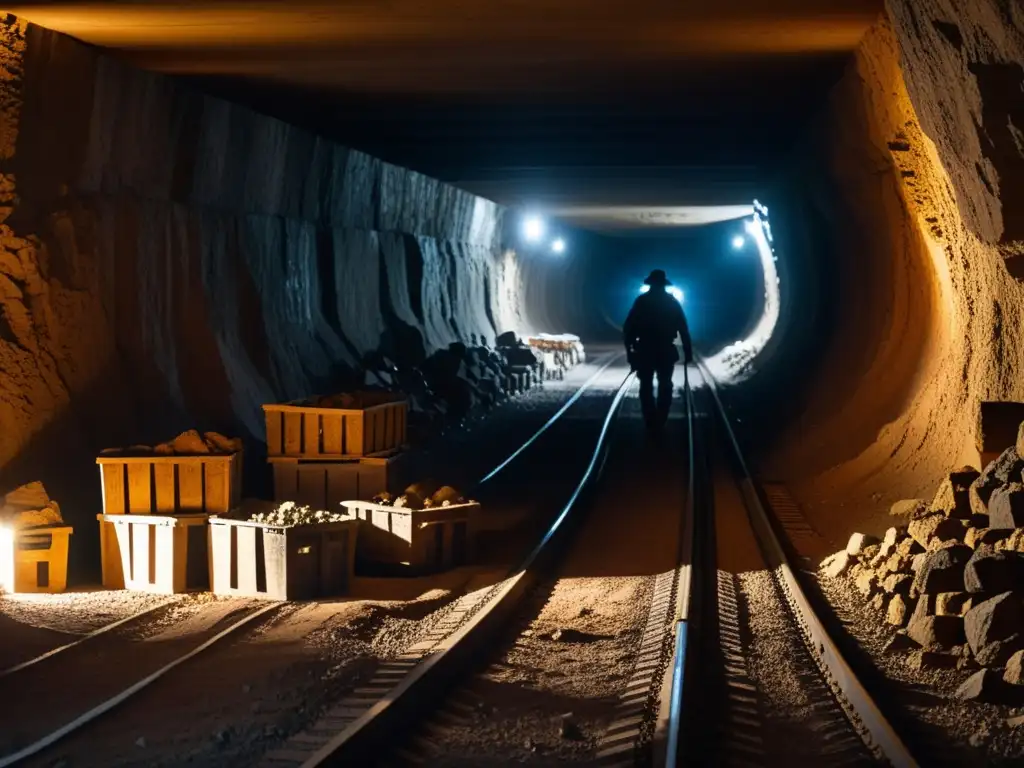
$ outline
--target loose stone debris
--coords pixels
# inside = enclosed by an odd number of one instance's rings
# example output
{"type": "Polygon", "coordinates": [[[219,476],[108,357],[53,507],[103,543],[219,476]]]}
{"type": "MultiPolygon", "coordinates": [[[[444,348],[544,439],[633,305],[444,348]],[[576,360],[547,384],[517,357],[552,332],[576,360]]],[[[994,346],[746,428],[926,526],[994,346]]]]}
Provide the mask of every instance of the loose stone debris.
{"type": "Polygon", "coordinates": [[[1024,476],[1024,462],[1017,446],[1024,446],[1024,427],[1022,423],[1016,445],[1010,447],[980,472],[970,467],[956,468],[942,480],[931,503],[915,498],[896,502],[889,511],[894,521],[880,542],[869,534],[853,533],[846,548],[822,561],[819,572],[827,579],[847,578],[868,605],[880,611],[885,621],[899,630],[886,646],[886,653],[905,653],[905,663],[911,670],[978,669],[956,690],[955,698],[998,704],[1024,704],[1024,476]]]}

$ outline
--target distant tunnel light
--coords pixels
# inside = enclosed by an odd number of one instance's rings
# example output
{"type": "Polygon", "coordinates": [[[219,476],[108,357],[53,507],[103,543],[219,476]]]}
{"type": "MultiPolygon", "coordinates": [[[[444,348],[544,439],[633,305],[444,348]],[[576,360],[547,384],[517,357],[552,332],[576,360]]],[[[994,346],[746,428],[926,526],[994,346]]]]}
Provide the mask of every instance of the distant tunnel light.
{"type": "Polygon", "coordinates": [[[745,238],[740,235],[736,235],[732,241],[733,248],[738,250],[743,248],[745,244],[745,238]]]}
{"type": "Polygon", "coordinates": [[[558,238],[553,241],[552,246],[552,252],[559,253],[564,253],[566,245],[562,238],[558,238]]]}
{"type": "Polygon", "coordinates": [[[545,227],[543,220],[537,216],[528,216],[524,222],[523,227],[524,234],[527,240],[532,241],[536,241],[540,240],[544,233],[545,227]]]}
{"type": "MultiPolygon", "coordinates": [[[[679,288],[675,286],[667,286],[666,291],[682,304],[684,300],[684,292],[679,288]]],[[[646,293],[650,290],[650,286],[645,284],[640,287],[640,294],[646,293]]]]}

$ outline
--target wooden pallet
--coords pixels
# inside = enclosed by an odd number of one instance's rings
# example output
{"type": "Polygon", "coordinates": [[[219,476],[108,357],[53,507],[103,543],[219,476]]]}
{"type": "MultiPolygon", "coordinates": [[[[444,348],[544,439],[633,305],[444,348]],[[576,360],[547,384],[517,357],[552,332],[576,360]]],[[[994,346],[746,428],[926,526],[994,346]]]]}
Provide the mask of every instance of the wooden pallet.
{"type": "Polygon", "coordinates": [[[266,420],[266,440],[268,457],[283,456],[308,459],[364,458],[397,449],[406,442],[408,410],[408,401],[400,400],[380,404],[361,409],[348,409],[317,407],[294,404],[267,404],[263,406],[266,420]]]}

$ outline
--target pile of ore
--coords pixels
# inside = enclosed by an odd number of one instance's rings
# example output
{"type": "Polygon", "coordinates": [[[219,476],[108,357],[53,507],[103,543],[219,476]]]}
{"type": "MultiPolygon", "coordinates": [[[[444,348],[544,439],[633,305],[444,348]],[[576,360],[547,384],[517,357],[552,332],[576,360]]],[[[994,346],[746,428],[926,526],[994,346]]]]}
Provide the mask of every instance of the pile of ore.
{"type": "Polygon", "coordinates": [[[1010,447],[981,472],[967,466],[950,473],[942,482],[932,502],[906,500],[895,503],[890,512],[898,521],[881,540],[859,533],[852,536],[846,549],[831,556],[821,564],[825,576],[849,578],[871,607],[883,612],[887,621],[899,629],[887,647],[891,652],[905,652],[911,668],[953,668],[978,670],[957,691],[958,698],[991,701],[1024,701],[1024,459],[1024,424],[1014,447],[1010,447]]]}
{"type": "Polygon", "coordinates": [[[471,337],[469,345],[457,341],[423,359],[415,359],[403,364],[380,352],[369,355],[364,359],[366,387],[406,393],[412,413],[427,420],[461,420],[472,414],[490,409],[508,397],[519,394],[547,379],[561,378],[567,370],[583,360],[583,349],[578,337],[556,336],[564,348],[549,352],[533,346],[518,338],[513,331],[498,335],[495,348],[478,343],[477,337],[471,337]]]}
{"type": "Polygon", "coordinates": [[[380,493],[371,500],[380,505],[413,510],[420,510],[469,503],[467,499],[451,486],[443,486],[439,487],[431,481],[425,481],[408,486],[401,494],[396,497],[387,492],[380,493]]]}
{"type": "Polygon", "coordinates": [[[238,438],[229,438],[217,432],[206,432],[201,435],[197,430],[190,430],[182,433],[172,440],[154,446],[142,445],[133,445],[126,448],[111,448],[101,451],[102,456],[119,456],[124,457],[154,455],[167,456],[224,455],[240,452],[243,446],[242,440],[238,438]]]}
{"type": "Polygon", "coordinates": [[[0,507],[0,523],[16,528],[23,528],[61,524],[63,520],[58,503],[50,498],[43,484],[37,481],[22,486],[6,494],[0,507]]]}

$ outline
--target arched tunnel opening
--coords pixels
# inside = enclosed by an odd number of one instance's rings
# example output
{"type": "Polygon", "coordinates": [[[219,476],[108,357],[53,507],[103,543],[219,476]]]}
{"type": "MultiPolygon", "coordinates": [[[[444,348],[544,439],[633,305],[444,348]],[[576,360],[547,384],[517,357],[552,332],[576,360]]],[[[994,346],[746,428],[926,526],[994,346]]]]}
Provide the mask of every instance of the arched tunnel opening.
{"type": "MultiPolygon", "coordinates": [[[[217,440],[239,438],[246,459],[226,467],[225,513],[243,496],[277,500],[283,475],[319,460],[316,491],[332,494],[330,410],[367,402],[387,391],[408,399],[408,416],[381,416],[387,450],[365,450],[387,472],[401,445],[413,444],[424,467],[470,490],[477,462],[496,461],[503,440],[563,442],[536,455],[537,473],[611,471],[621,485],[692,478],[687,504],[742,507],[739,495],[694,488],[696,442],[649,455],[640,429],[635,457],[605,463],[598,398],[610,399],[629,369],[623,356],[623,323],[652,270],[666,270],[700,361],[676,376],[671,430],[697,441],[721,398],[706,475],[719,477],[734,434],[760,500],[795,510],[807,539],[788,534],[802,571],[836,571],[809,590],[825,612],[860,611],[869,600],[888,634],[908,640],[909,666],[955,705],[900,732],[907,744],[918,745],[921,728],[944,726],[963,759],[1019,754],[1024,743],[962,689],[992,672],[1017,691],[1024,651],[1015,629],[994,640],[1020,656],[989,652],[970,613],[1002,595],[1024,596],[1024,566],[993,587],[960,580],[980,556],[1003,562],[1024,551],[1021,338],[1023,327],[1024,10],[1010,0],[820,0],[631,8],[625,3],[496,4],[469,9],[449,0],[389,5],[87,2],[26,2],[3,11],[0,44],[0,491],[6,518],[44,509],[71,528],[71,590],[106,579],[108,562],[146,547],[97,513],[155,511],[165,470],[174,509],[184,508],[189,471],[203,500],[220,487],[222,469],[169,467],[143,479],[132,469],[142,447],[175,456],[170,438],[196,428],[202,454],[220,455],[217,440]],[[272,440],[288,441],[290,418],[315,453],[275,456],[272,440]],[[931,567],[959,574],[941,590],[926,585],[931,567]],[[595,433],[576,446],[567,430],[584,423],[595,433]],[[939,670],[956,670],[956,685],[933,681],[939,670]],[[984,736],[961,724],[972,716],[985,720],[984,736]]],[[[739,537],[734,552],[719,555],[717,597],[751,620],[748,672],[757,687],[787,686],[764,671],[772,644],[757,646],[757,616],[774,611],[762,585],[739,537]]],[[[392,600],[397,623],[436,618],[426,588],[373,585],[382,595],[359,620],[370,622],[392,600]]],[[[863,668],[899,687],[876,635],[832,626],[863,668]]],[[[0,551],[0,595],[28,573],[45,593],[55,565],[0,551]]],[[[563,718],[556,755],[585,763],[601,751],[598,736],[567,737],[563,718]]],[[[337,433],[338,459],[368,458],[339,447],[377,439],[369,416],[337,433]]],[[[576,577],[633,577],[568,557],[576,577]]],[[[380,641],[398,653],[407,631],[388,624],[380,641]]],[[[631,630],[611,628],[568,643],[606,643],[631,630]]],[[[613,406],[640,423],[635,388],[613,406]]],[[[23,607],[7,611],[0,596],[0,626],[24,624],[23,607]]],[[[558,586],[547,597],[575,611],[573,587],[558,586]]],[[[437,553],[468,536],[437,527],[437,553]]],[[[598,551],[615,545],[615,535],[581,534],[598,551]]],[[[720,551],[732,525],[717,517],[718,545],[720,551]]],[[[156,585],[158,543],[146,560],[156,585]]],[[[641,501],[608,491],[628,511],[641,501]]],[[[357,657],[379,640],[360,638],[357,657]]],[[[1024,627],[1024,607],[1008,623],[1024,627]]]]}

